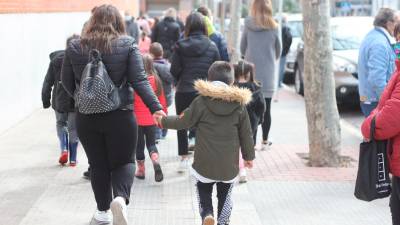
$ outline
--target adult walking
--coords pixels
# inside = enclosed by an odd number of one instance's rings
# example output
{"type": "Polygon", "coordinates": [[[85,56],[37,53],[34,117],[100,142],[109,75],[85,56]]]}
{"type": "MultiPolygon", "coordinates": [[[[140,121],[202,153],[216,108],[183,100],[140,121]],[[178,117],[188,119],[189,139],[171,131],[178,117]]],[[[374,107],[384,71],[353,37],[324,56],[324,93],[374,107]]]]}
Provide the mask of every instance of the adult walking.
{"type": "MultiPolygon", "coordinates": [[[[113,214],[113,225],[127,225],[126,207],[129,202],[135,169],[134,159],[137,137],[137,126],[133,111],[133,102],[126,101],[116,110],[104,113],[90,114],[77,113],[77,128],[79,137],[88,157],[91,170],[91,182],[97,204],[97,210],[94,216],[95,224],[107,224],[111,222],[110,207],[113,214]]],[[[97,8],[91,17],[85,30],[80,39],[72,41],[66,51],[61,77],[63,86],[71,94],[81,93],[77,87],[81,82],[82,74],[89,58],[89,51],[96,48],[101,54],[102,61],[112,82],[118,87],[126,83],[131,85],[140,96],[152,113],[156,115],[164,115],[162,108],[150,86],[145,73],[141,56],[133,38],[125,35],[124,21],[118,9],[111,5],[102,5],[97,8]]],[[[132,92],[127,88],[120,91],[120,99],[130,99],[132,92]]],[[[78,106],[78,111],[82,110],[78,106]]]]}
{"type": "Polygon", "coordinates": [[[292,35],[290,29],[287,25],[287,17],[285,14],[282,18],[281,32],[282,42],[282,52],[281,57],[279,61],[279,80],[278,87],[281,88],[285,75],[286,57],[289,53],[292,42],[292,35]]]}
{"type": "Polygon", "coordinates": [[[222,60],[228,62],[230,61],[228,52],[227,48],[227,44],[225,39],[223,35],[221,33],[216,30],[212,22],[212,14],[209,8],[205,7],[206,6],[201,6],[196,10],[204,16],[205,21],[207,28],[208,35],[210,39],[211,40],[215,43],[219,51],[220,56],[222,60]]]}
{"type": "Polygon", "coordinates": [[[397,70],[392,77],[383,92],[377,106],[365,120],[362,125],[362,133],[365,139],[371,139],[370,134],[371,122],[374,117],[375,119],[375,139],[380,140],[390,140],[388,143],[388,148],[390,172],[393,175],[392,180],[392,191],[390,199],[390,206],[392,217],[392,224],[396,225],[400,224],[400,121],[398,116],[400,113],[400,75],[399,71],[400,67],[400,62],[396,60],[397,70]]]}
{"type": "Polygon", "coordinates": [[[396,43],[393,37],[395,23],[397,20],[396,12],[392,9],[386,8],[382,8],[375,17],[374,22],[375,28],[368,33],[362,42],[359,52],[358,67],[359,92],[361,109],[365,117],[368,117],[378,104],[380,97],[395,68],[395,54],[392,45],[396,43]]]}
{"type": "MultiPolygon", "coordinates": [[[[199,79],[205,80],[207,78],[208,70],[212,64],[220,59],[218,50],[215,44],[208,38],[206,25],[203,16],[199,13],[196,12],[189,15],[186,20],[185,33],[185,38],[177,42],[175,48],[172,58],[171,69],[171,73],[177,82],[176,87],[175,103],[176,107],[176,113],[179,115],[188,107],[198,94],[194,87],[194,82],[199,79]]],[[[180,130],[177,132],[178,138],[178,151],[181,158],[178,170],[180,172],[184,172],[188,167],[188,139],[187,130],[180,130]]]]}
{"type": "Polygon", "coordinates": [[[126,31],[127,35],[128,35],[134,38],[137,44],[139,41],[140,32],[138,24],[135,22],[135,18],[132,16],[130,14],[127,10],[125,13],[125,23],[126,31]]]}
{"type": "Polygon", "coordinates": [[[247,61],[252,62],[255,66],[255,78],[261,83],[262,87],[261,89],[265,99],[266,109],[262,126],[263,135],[262,150],[266,150],[272,143],[269,139],[269,135],[271,124],[271,100],[276,89],[277,76],[275,72],[277,61],[281,54],[281,44],[279,37],[278,25],[272,16],[272,4],[270,0],[253,0],[251,7],[250,17],[246,18],[245,23],[245,27],[242,35],[240,49],[241,47],[241,53],[247,61]]]}
{"type": "MultiPolygon", "coordinates": [[[[69,165],[73,167],[76,166],[77,160],[78,137],[75,124],[75,118],[76,116],[74,104],[74,99],[70,97],[61,84],[61,70],[65,53],[65,50],[61,50],[50,53],[50,63],[42,88],[42,100],[44,108],[49,108],[51,105],[54,110],[56,118],[56,127],[57,135],[59,140],[61,153],[58,161],[61,165],[65,165],[69,161],[69,165]]],[[[72,40],[80,38],[78,35],[74,35],[67,39],[67,47],[72,40]]]]}
{"type": "Polygon", "coordinates": [[[164,19],[157,24],[154,28],[151,36],[152,42],[157,42],[161,44],[164,50],[164,58],[168,59],[172,56],[173,48],[175,44],[179,39],[180,35],[180,27],[176,20],[177,14],[176,10],[174,8],[170,8],[165,12],[165,16],[164,19]]]}

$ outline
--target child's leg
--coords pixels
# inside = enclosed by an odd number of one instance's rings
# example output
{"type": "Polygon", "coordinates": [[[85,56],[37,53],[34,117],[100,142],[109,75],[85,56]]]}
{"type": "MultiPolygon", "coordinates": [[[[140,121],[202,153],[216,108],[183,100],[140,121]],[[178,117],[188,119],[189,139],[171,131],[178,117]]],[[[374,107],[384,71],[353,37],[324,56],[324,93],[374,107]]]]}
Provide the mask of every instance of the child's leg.
{"type": "Polygon", "coordinates": [[[56,120],[57,135],[59,139],[61,152],[64,151],[66,151],[68,149],[67,136],[67,128],[66,130],[67,124],[67,114],[65,113],[60,113],[56,111],[55,110],[56,120]]]}
{"type": "Polygon", "coordinates": [[[197,189],[198,199],[199,205],[200,215],[202,218],[203,221],[207,215],[214,215],[213,210],[212,199],[212,195],[213,187],[214,183],[203,183],[199,181],[197,181],[196,185],[197,189]]]}
{"type": "Polygon", "coordinates": [[[218,224],[221,225],[225,225],[229,223],[229,221],[233,205],[231,197],[234,184],[232,183],[228,183],[218,182],[217,184],[217,188],[218,208],[218,224]]]}
{"type": "Polygon", "coordinates": [[[145,158],[144,152],[145,144],[144,127],[140,126],[138,128],[138,137],[136,153],[137,167],[136,171],[135,176],[136,177],[140,179],[144,179],[145,177],[145,166],[144,162],[145,158]]]}
{"type": "Polygon", "coordinates": [[[147,126],[143,128],[144,132],[146,141],[146,145],[149,153],[149,155],[152,161],[155,173],[155,181],[160,183],[163,179],[163,175],[161,167],[159,161],[159,155],[158,150],[156,146],[156,132],[157,132],[159,128],[158,127],[154,125],[155,126],[147,126]]]}
{"type": "Polygon", "coordinates": [[[76,164],[77,158],[77,149],[79,140],[78,138],[76,126],[76,113],[72,112],[70,113],[68,113],[68,130],[69,144],[70,158],[70,162],[71,166],[74,166],[76,164]]]}
{"type": "Polygon", "coordinates": [[[144,132],[146,146],[150,157],[151,157],[152,153],[157,153],[158,155],[158,150],[156,144],[156,138],[158,130],[158,127],[154,125],[155,126],[147,126],[143,127],[143,134],[144,132]]]}
{"type": "Polygon", "coordinates": [[[145,127],[141,126],[138,126],[138,138],[137,143],[136,156],[136,160],[140,161],[145,160],[144,150],[145,146],[145,132],[144,134],[145,127]]]}
{"type": "Polygon", "coordinates": [[[241,151],[239,151],[239,169],[241,169],[245,168],[244,163],[244,161],[242,157],[241,151]]]}

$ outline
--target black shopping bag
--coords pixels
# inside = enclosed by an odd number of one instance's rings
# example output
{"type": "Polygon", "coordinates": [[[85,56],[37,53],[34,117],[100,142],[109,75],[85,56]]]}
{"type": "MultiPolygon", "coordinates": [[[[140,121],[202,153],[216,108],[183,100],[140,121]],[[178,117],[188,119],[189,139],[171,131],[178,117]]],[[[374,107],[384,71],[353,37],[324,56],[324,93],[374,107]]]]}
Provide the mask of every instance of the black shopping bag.
{"type": "Polygon", "coordinates": [[[371,201],[377,199],[384,198],[389,196],[391,192],[391,183],[389,175],[389,168],[387,153],[387,141],[379,141],[375,140],[375,116],[371,123],[371,130],[370,141],[361,143],[360,147],[359,164],[354,194],[356,198],[366,201],[371,201]]]}

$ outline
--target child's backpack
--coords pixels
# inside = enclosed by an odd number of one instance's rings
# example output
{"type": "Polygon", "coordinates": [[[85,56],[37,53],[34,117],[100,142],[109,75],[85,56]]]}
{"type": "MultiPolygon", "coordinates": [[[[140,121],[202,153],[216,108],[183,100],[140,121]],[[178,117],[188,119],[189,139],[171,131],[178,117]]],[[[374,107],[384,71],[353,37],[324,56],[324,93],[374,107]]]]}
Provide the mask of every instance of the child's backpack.
{"type": "Polygon", "coordinates": [[[89,54],[89,62],[84,69],[82,74],[81,81],[76,94],[76,102],[79,112],[83,114],[92,114],[103,113],[113,111],[119,108],[121,104],[121,100],[119,94],[119,88],[115,86],[113,82],[110,78],[106,69],[102,61],[100,52],[96,49],[92,49],[89,54]]]}

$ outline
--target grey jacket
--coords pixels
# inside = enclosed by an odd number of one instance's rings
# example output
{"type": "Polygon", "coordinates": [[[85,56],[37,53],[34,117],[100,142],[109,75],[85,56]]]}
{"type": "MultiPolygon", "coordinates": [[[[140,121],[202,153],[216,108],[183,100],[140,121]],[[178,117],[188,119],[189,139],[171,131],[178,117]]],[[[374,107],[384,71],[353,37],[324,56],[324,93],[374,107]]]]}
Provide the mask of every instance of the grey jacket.
{"type": "Polygon", "coordinates": [[[265,29],[260,27],[255,24],[255,20],[251,17],[245,19],[245,27],[242,35],[240,49],[241,47],[241,53],[247,61],[252,62],[255,66],[255,77],[262,85],[262,92],[265,98],[272,98],[276,88],[277,77],[275,72],[277,61],[281,54],[281,42],[279,39],[278,29],[265,29]]]}

